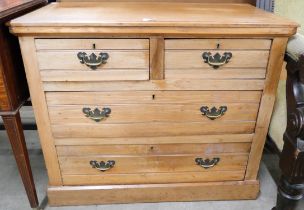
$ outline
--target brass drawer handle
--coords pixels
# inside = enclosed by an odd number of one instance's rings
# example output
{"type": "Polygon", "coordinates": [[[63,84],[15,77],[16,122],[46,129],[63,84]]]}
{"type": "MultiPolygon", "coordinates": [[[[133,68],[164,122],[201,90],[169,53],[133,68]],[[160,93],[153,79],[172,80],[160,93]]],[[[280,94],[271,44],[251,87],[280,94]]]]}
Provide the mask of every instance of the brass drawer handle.
{"type": "Polygon", "coordinates": [[[217,69],[221,66],[229,62],[232,57],[232,53],[230,52],[226,52],[222,55],[221,55],[218,53],[216,53],[213,57],[211,52],[204,52],[202,55],[204,62],[207,63],[215,69],[217,69]]]}
{"type": "Polygon", "coordinates": [[[213,160],[208,159],[198,158],[195,159],[196,164],[204,168],[204,169],[208,169],[213,167],[217,165],[219,163],[220,159],[221,158],[216,157],[216,158],[211,159],[213,160]]]}
{"type": "Polygon", "coordinates": [[[202,115],[204,115],[209,118],[209,119],[214,120],[222,116],[226,113],[227,109],[228,109],[227,106],[220,106],[218,110],[216,107],[212,107],[210,110],[208,106],[202,106],[200,110],[202,113],[202,115]]]}
{"type": "Polygon", "coordinates": [[[92,168],[95,168],[102,172],[108,171],[110,169],[114,167],[115,163],[115,161],[113,160],[108,160],[107,162],[101,161],[99,162],[95,160],[91,160],[93,161],[90,161],[90,166],[91,164],[92,168]]]}
{"type": "Polygon", "coordinates": [[[91,119],[95,121],[95,122],[99,122],[107,118],[107,116],[108,118],[111,112],[111,109],[109,108],[103,108],[101,112],[98,108],[96,108],[93,110],[90,108],[83,108],[83,110],[82,110],[86,117],[91,119]]]}
{"type": "Polygon", "coordinates": [[[77,55],[78,59],[79,59],[81,64],[84,64],[91,68],[92,70],[96,70],[99,65],[107,63],[108,57],[109,59],[109,54],[107,53],[99,53],[98,57],[95,53],[91,53],[88,57],[87,53],[83,52],[79,52],[77,55]]]}

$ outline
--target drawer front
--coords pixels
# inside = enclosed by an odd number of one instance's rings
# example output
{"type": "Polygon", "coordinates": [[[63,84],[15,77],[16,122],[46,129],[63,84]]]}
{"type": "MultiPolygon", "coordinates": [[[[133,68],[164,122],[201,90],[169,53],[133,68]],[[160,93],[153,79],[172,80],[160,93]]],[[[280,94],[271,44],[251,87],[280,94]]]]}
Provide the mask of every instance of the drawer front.
{"type": "Polygon", "coordinates": [[[102,123],[93,125],[75,124],[61,125],[63,124],[55,124],[51,125],[53,132],[54,137],[63,138],[82,138],[89,137],[87,138],[129,137],[142,137],[165,136],[188,135],[198,135],[221,134],[249,134],[254,133],[255,127],[255,121],[236,121],[234,122],[228,121],[224,122],[215,122],[211,123],[207,122],[200,122],[178,123],[132,123],[124,124],[126,123],[116,124],[108,124],[102,123]]]}
{"type": "Polygon", "coordinates": [[[231,92],[234,96],[238,96],[238,98],[233,97],[229,98],[224,96],[227,92],[220,93],[216,92],[195,92],[191,98],[191,92],[162,92],[154,91],[151,96],[151,92],[145,92],[146,97],[139,97],[144,94],[142,92],[124,93],[85,93],[81,94],[77,93],[47,93],[48,106],[52,129],[55,137],[63,138],[76,137],[136,137],[145,136],[188,135],[218,134],[231,133],[229,134],[248,133],[253,133],[258,110],[260,93],[256,92],[248,93],[250,96],[235,92],[231,92]],[[80,95],[86,96],[83,100],[78,98],[80,95]],[[252,100],[250,104],[243,102],[252,100]],[[77,100],[80,104],[74,105],[77,100]],[[165,97],[171,97],[171,100],[165,97]],[[73,99],[74,96],[79,99],[73,99]]]}
{"type": "Polygon", "coordinates": [[[81,49],[86,50],[90,50],[94,48],[98,50],[148,50],[149,48],[149,39],[36,39],[35,42],[37,51],[38,50],[77,50],[81,49]]]}
{"type": "Polygon", "coordinates": [[[116,39],[106,40],[97,40],[85,39],[81,40],[73,39],[60,40],[44,39],[38,39],[36,42],[37,54],[39,67],[41,71],[41,77],[42,81],[114,81],[145,80],[149,80],[149,48],[147,39],[139,40],[134,39],[126,40],[116,39]]]}
{"type": "Polygon", "coordinates": [[[169,39],[165,41],[165,75],[166,79],[237,79],[264,79],[266,75],[266,68],[268,63],[269,53],[271,42],[270,40],[231,39],[169,39]]]}
{"type": "Polygon", "coordinates": [[[101,123],[111,124],[122,123],[133,123],[156,122],[208,122],[212,125],[209,118],[203,115],[200,109],[204,106],[212,108],[213,106],[218,108],[222,106],[226,106],[228,110],[226,112],[223,116],[217,119],[217,122],[228,121],[255,121],[257,116],[259,105],[258,103],[254,104],[224,103],[206,103],[191,105],[169,104],[146,104],[142,105],[130,104],[123,104],[119,105],[115,104],[107,104],[80,105],[49,106],[49,113],[51,124],[77,124],[96,125],[96,122],[88,117],[83,112],[83,108],[90,108],[93,110],[97,107],[100,111],[104,108],[111,108],[111,115],[101,123]]]}
{"type": "Polygon", "coordinates": [[[91,146],[83,147],[79,146],[73,147],[57,147],[62,175],[64,180],[65,184],[116,184],[155,183],[178,182],[197,182],[233,180],[242,180],[245,172],[250,146],[248,143],[234,143],[230,144],[209,144],[203,145],[199,144],[163,145],[138,145],[118,146],[91,146]],[[110,161],[115,161],[112,167],[96,165],[90,161],[105,162],[110,161]],[[99,167],[106,171],[101,172],[99,167]],[[196,159],[201,157],[201,161],[196,159]],[[209,163],[206,159],[210,159],[209,163]]]}
{"type": "MultiPolygon", "coordinates": [[[[209,64],[204,62],[202,54],[209,51],[213,57],[218,52],[222,57],[226,51],[218,50],[166,50],[165,55],[165,66],[166,70],[169,69],[207,69],[215,71],[209,64]]],[[[265,69],[268,63],[269,51],[233,51],[231,50],[232,56],[228,63],[223,64],[218,70],[219,74],[226,68],[260,68],[265,69]]]]}
{"type": "Polygon", "coordinates": [[[260,91],[105,91],[101,92],[81,92],[81,94],[78,92],[46,92],[46,99],[48,105],[73,105],[96,104],[191,104],[201,104],[205,102],[212,103],[256,103],[260,103],[260,100],[262,92],[260,91]]]}
{"type": "Polygon", "coordinates": [[[165,44],[165,49],[170,50],[178,50],[182,49],[187,50],[200,50],[204,49],[215,50],[270,50],[271,45],[272,41],[267,39],[166,39],[165,44]]]}
{"type": "Polygon", "coordinates": [[[57,152],[58,156],[62,157],[67,156],[78,156],[107,155],[137,155],[141,156],[154,155],[168,155],[201,154],[207,154],[230,153],[249,153],[251,145],[251,142],[243,143],[239,143],[215,143],[201,144],[197,143],[163,144],[132,144],[126,145],[116,144],[104,145],[70,146],[57,146],[57,152]]]}

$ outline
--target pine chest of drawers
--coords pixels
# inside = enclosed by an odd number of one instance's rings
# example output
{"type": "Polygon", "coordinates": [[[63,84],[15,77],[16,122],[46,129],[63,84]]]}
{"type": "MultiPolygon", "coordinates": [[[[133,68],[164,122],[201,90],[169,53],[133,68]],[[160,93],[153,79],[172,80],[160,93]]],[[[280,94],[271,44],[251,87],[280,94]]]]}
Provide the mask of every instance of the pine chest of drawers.
{"type": "Polygon", "coordinates": [[[296,24],[244,4],[136,3],[55,3],[10,22],[11,31],[19,36],[28,81],[49,178],[48,196],[51,205],[67,205],[109,203],[176,201],[247,199],[255,199],[259,191],[258,170],[273,105],[287,40],[296,30],[296,24]]]}

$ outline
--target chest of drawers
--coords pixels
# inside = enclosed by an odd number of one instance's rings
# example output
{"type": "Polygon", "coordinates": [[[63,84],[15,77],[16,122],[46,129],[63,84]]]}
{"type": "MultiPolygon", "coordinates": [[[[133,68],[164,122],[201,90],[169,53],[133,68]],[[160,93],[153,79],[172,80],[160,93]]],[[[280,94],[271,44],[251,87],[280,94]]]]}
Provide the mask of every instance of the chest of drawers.
{"type": "Polygon", "coordinates": [[[257,176],[263,148],[275,98],[275,94],[283,59],[285,47],[289,36],[295,33],[297,24],[259,10],[249,5],[232,4],[150,3],[56,3],[10,22],[11,31],[19,36],[24,61],[40,137],[49,177],[48,197],[51,205],[67,205],[109,203],[207,200],[255,199],[259,191],[257,176]]]}

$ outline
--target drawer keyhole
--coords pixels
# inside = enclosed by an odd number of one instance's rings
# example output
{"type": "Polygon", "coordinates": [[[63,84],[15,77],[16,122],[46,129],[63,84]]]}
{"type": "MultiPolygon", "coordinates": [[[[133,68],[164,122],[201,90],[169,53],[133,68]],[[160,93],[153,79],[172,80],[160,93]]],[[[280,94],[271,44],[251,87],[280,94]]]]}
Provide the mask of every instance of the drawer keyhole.
{"type": "Polygon", "coordinates": [[[220,47],[220,43],[217,43],[216,48],[219,49],[220,47]]]}
{"type": "Polygon", "coordinates": [[[155,100],[155,94],[152,95],[152,100],[155,100]]]}
{"type": "Polygon", "coordinates": [[[95,51],[96,48],[96,44],[94,42],[92,46],[95,51]]]}

